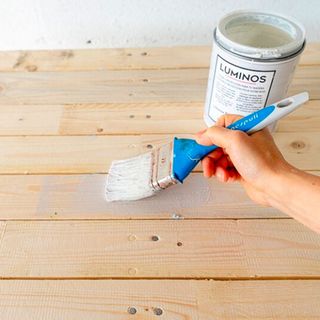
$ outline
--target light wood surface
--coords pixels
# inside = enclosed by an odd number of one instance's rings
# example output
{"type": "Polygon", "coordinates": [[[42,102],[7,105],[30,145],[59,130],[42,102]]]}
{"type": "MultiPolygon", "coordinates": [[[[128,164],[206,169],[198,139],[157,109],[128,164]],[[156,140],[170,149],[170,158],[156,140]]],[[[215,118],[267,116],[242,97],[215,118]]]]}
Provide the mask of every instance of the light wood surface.
{"type": "Polygon", "coordinates": [[[0,251],[0,274],[2,278],[132,278],[264,278],[320,278],[320,235],[310,231],[297,222],[290,219],[260,219],[254,220],[222,221],[206,220],[147,221],[54,221],[7,221],[2,224],[2,237],[0,251]]]}
{"type": "MultiPolygon", "coordinates": [[[[203,178],[199,166],[183,185],[174,187],[152,198],[130,203],[106,203],[104,193],[106,174],[112,160],[129,157],[151,150],[176,136],[190,136],[205,126],[202,119],[211,47],[180,47],[176,48],[151,48],[0,52],[0,310],[0,320],[49,319],[168,319],[172,320],[193,319],[201,320],[222,319],[320,319],[320,236],[272,208],[261,207],[249,200],[239,184],[223,184],[203,178]],[[129,307],[136,309],[136,314],[128,314],[129,307]]],[[[311,101],[279,123],[274,134],[277,143],[287,160],[299,168],[320,174],[320,44],[308,44],[288,92],[310,91],[311,101]]]]}
{"type": "MultiPolygon", "coordinates": [[[[51,51],[22,51],[0,52],[0,71],[20,72],[59,71],[82,71],[105,70],[113,70],[158,69],[208,68],[210,62],[211,46],[203,46],[185,47],[166,48],[136,48],[114,49],[61,50],[51,51]]],[[[304,52],[300,60],[300,65],[320,65],[320,60],[319,54],[320,48],[320,43],[308,43],[304,52]]]]}
{"type": "Polygon", "coordinates": [[[190,219],[248,218],[257,218],[262,217],[267,218],[287,217],[275,209],[255,205],[247,196],[239,184],[220,184],[213,179],[204,179],[201,173],[194,173],[183,184],[171,188],[160,193],[155,197],[142,200],[138,202],[116,203],[106,202],[104,192],[106,181],[106,174],[56,175],[0,175],[0,219],[14,220],[21,219],[52,219],[56,220],[67,219],[190,219]]]}
{"type": "MultiPolygon", "coordinates": [[[[163,103],[127,103],[91,104],[51,105],[1,105],[0,136],[21,135],[88,135],[143,134],[194,133],[205,127],[203,119],[203,102],[165,102],[163,103]],[[164,109],[166,120],[163,121],[164,109]]],[[[288,116],[278,122],[277,132],[315,132],[320,131],[320,100],[309,101],[309,102],[288,116]]]]}
{"type": "MultiPolygon", "coordinates": [[[[141,135],[73,136],[30,136],[0,137],[1,158],[0,159],[0,174],[44,174],[49,173],[53,174],[66,173],[78,174],[79,173],[107,173],[112,161],[116,159],[124,159],[136,156],[139,154],[148,152],[172,140],[174,135],[161,134],[163,135],[145,135],[141,135]]],[[[277,144],[287,160],[294,165],[303,170],[315,170],[319,169],[320,154],[320,147],[319,132],[276,132],[274,136],[277,144]]],[[[192,137],[192,135],[177,134],[181,137],[192,137]]],[[[194,171],[202,171],[199,165],[194,171]]]]}
{"type": "Polygon", "coordinates": [[[234,281],[160,280],[136,280],[124,281],[120,280],[80,281],[72,280],[64,281],[32,280],[28,281],[14,280],[1,280],[0,285],[0,298],[1,320],[8,320],[16,319],[23,320],[45,319],[50,320],[68,320],[72,319],[85,320],[126,319],[205,320],[264,319],[277,320],[294,320],[298,319],[311,320],[320,318],[319,302],[320,286],[320,281],[234,281]],[[128,308],[135,308],[136,315],[128,314],[128,308]],[[155,315],[156,309],[162,311],[161,317],[155,315]]]}
{"type": "MultiPolygon", "coordinates": [[[[208,74],[208,69],[181,69],[159,70],[136,70],[102,71],[39,72],[30,73],[18,72],[6,72],[0,73],[0,104],[60,104],[91,103],[107,103],[154,102],[203,102],[205,97],[208,74]]],[[[308,89],[311,100],[320,99],[320,90],[319,86],[320,76],[320,65],[308,65],[297,68],[295,77],[289,90],[288,94],[295,94],[308,89]]]]}

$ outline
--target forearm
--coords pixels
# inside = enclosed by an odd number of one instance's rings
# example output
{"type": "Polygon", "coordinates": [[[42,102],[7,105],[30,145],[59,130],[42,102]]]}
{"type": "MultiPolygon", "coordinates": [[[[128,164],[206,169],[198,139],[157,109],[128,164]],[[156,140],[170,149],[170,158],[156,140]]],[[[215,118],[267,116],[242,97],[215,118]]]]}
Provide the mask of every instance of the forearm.
{"type": "Polygon", "coordinates": [[[320,234],[320,177],[315,176],[304,172],[288,165],[286,168],[279,173],[274,175],[267,191],[270,205],[280,210],[294,218],[320,234]]]}

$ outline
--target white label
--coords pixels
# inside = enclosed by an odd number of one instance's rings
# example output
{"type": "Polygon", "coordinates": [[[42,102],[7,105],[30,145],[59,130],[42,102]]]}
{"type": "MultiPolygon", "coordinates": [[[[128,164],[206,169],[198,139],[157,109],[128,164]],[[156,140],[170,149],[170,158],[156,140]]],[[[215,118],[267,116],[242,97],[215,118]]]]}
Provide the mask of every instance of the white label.
{"type": "Polygon", "coordinates": [[[266,104],[273,80],[275,74],[275,70],[265,71],[254,70],[240,67],[233,64],[225,60],[218,55],[217,57],[212,92],[209,114],[210,117],[215,120],[217,112],[233,114],[247,114],[258,110],[266,106],[266,104]],[[214,110],[215,107],[218,110],[214,110]]]}

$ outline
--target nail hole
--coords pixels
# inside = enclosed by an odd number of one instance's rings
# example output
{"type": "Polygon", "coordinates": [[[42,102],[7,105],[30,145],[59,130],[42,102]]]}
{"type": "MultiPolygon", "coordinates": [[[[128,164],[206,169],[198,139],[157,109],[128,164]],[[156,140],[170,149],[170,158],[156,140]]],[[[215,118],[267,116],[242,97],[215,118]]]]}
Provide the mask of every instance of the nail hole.
{"type": "Polygon", "coordinates": [[[154,310],[153,310],[155,315],[159,316],[163,314],[163,310],[162,309],[157,307],[158,308],[154,308],[154,310]]]}
{"type": "Polygon", "coordinates": [[[152,149],[154,147],[150,144],[149,143],[146,147],[149,149],[152,149]]]}
{"type": "Polygon", "coordinates": [[[146,118],[149,119],[151,118],[151,115],[146,115],[146,118]]]}
{"type": "Polygon", "coordinates": [[[144,82],[148,82],[150,80],[146,79],[141,80],[144,82]]]}
{"type": "Polygon", "coordinates": [[[182,246],[182,242],[177,242],[177,246],[182,246]]]}
{"type": "Polygon", "coordinates": [[[133,96],[133,93],[129,93],[129,96],[133,96]]]}
{"type": "Polygon", "coordinates": [[[146,56],[147,54],[147,52],[143,52],[142,51],[141,56],[146,56]]]}
{"type": "Polygon", "coordinates": [[[132,56],[132,53],[127,53],[127,56],[132,56]]]}
{"type": "Polygon", "coordinates": [[[136,116],[134,115],[129,115],[129,118],[134,118],[136,116]]]}
{"type": "Polygon", "coordinates": [[[129,307],[128,309],[128,313],[131,314],[136,314],[137,312],[136,308],[134,307],[129,307]]]}
{"type": "Polygon", "coordinates": [[[103,132],[104,131],[103,128],[98,128],[97,131],[99,133],[103,132]]]}
{"type": "Polygon", "coordinates": [[[93,42],[91,40],[86,40],[88,41],[85,43],[90,44],[93,42]]]}
{"type": "Polygon", "coordinates": [[[151,237],[152,241],[158,241],[160,239],[159,236],[155,235],[154,235],[151,237]]]}

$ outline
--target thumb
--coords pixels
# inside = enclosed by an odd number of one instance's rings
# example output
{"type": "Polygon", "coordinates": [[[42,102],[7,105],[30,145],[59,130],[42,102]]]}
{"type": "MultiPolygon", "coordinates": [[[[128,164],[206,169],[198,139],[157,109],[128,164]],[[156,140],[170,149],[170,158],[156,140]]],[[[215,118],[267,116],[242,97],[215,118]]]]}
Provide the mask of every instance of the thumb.
{"type": "Polygon", "coordinates": [[[241,138],[245,137],[246,135],[244,132],[236,130],[231,130],[224,127],[217,126],[213,126],[213,127],[208,128],[205,132],[200,135],[198,135],[196,139],[197,143],[208,146],[213,144],[218,146],[224,149],[228,149],[233,141],[238,137],[241,138]]]}

